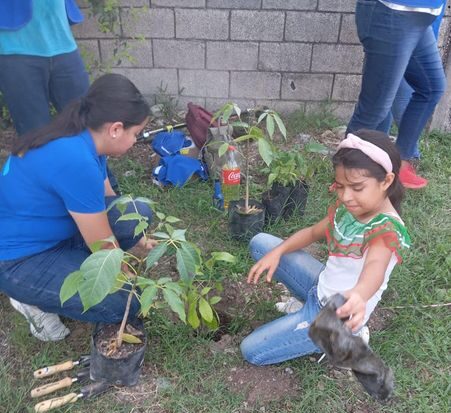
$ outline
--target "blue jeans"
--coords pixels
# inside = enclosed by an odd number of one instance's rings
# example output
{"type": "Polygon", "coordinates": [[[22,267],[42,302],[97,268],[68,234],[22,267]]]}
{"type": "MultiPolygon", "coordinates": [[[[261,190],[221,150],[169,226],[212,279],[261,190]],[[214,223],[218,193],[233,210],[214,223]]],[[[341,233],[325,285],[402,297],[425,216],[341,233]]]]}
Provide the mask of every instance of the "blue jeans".
{"type": "Polygon", "coordinates": [[[357,0],[356,11],[356,21],[359,38],[364,48],[365,56],[361,92],[353,115],[348,126],[348,132],[354,132],[362,128],[379,130],[387,132],[384,122],[390,111],[397,92],[404,77],[413,90],[413,94],[400,122],[398,138],[396,143],[402,159],[408,160],[414,158],[420,136],[435,107],[446,88],[446,80],[436,40],[431,25],[436,17],[426,13],[396,11],[387,7],[377,0],[357,0]]]}
{"type": "Polygon", "coordinates": [[[89,77],[78,50],[50,57],[46,57],[23,55],[0,55],[0,90],[8,107],[18,135],[22,135],[27,132],[47,124],[51,121],[50,109],[51,102],[59,113],[70,101],[82,96],[87,92],[89,85],[89,77]]]}
{"type": "MultiPolygon", "coordinates": [[[[297,299],[305,302],[303,308],[296,312],[281,317],[258,328],[245,338],[241,344],[241,351],[245,359],[249,362],[256,365],[265,365],[277,363],[309,354],[322,351],[308,337],[309,326],[321,309],[316,290],[318,277],[324,265],[304,251],[300,250],[289,254],[283,255],[274,276],[276,280],[283,283],[297,299]]],[[[253,238],[250,243],[251,255],[256,261],[282,242],[280,238],[265,233],[260,233],[253,238]]]]}
{"type": "MultiPolygon", "coordinates": [[[[76,235],[43,252],[19,259],[6,261],[0,261],[0,291],[13,298],[23,303],[38,306],[43,312],[56,313],[74,319],[91,322],[119,323],[122,319],[128,295],[124,290],[107,296],[101,303],[84,312],[78,293],[61,306],[59,295],[60,288],[67,275],[79,269],[83,261],[90,255],[90,251],[79,232],[76,235]]],[[[116,222],[120,215],[119,209],[113,208],[108,214],[109,223],[122,249],[126,250],[132,248],[142,236],[134,237],[134,229],[137,221],[122,221],[116,222]]],[[[136,202],[139,213],[151,219],[152,213],[147,204],[136,202]]],[[[130,318],[135,317],[139,310],[139,302],[134,297],[130,310],[130,318]]],[[[106,202],[108,206],[116,197],[107,197],[106,202]]],[[[133,207],[129,206],[126,213],[136,212],[133,207]]]]}

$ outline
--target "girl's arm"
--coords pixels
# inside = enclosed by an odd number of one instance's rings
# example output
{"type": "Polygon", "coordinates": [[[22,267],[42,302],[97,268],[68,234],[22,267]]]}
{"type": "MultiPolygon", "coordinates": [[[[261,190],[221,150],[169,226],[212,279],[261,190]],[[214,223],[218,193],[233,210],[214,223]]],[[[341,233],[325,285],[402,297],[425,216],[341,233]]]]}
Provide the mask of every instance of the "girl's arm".
{"type": "Polygon", "coordinates": [[[262,273],[267,270],[266,281],[270,282],[282,255],[301,249],[325,237],[328,220],[328,216],[316,224],[310,227],[302,229],[291,236],[260,259],[251,269],[248,274],[247,282],[256,284],[262,273]]]}
{"type": "Polygon", "coordinates": [[[360,328],[364,320],[367,302],[378,290],[382,284],[385,276],[386,271],[393,253],[384,243],[383,239],[379,238],[374,240],[369,247],[362,272],[356,285],[350,290],[344,293],[347,300],[343,306],[337,309],[337,315],[341,318],[352,317],[346,323],[351,330],[356,331],[360,328]]]}

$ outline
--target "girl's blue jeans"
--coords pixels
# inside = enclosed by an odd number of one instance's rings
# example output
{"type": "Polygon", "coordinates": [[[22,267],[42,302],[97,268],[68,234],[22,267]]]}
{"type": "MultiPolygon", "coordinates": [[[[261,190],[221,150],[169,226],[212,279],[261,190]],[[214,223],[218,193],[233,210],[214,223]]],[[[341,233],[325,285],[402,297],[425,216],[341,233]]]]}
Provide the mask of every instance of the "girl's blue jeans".
{"type": "MultiPolygon", "coordinates": [[[[299,311],[281,317],[258,328],[245,338],[241,344],[241,351],[245,359],[249,362],[256,365],[265,365],[277,363],[309,354],[322,351],[311,341],[308,335],[309,326],[319,312],[321,308],[317,295],[317,287],[318,277],[324,266],[323,264],[304,251],[300,250],[292,253],[283,255],[274,276],[275,280],[283,283],[296,298],[306,303],[299,311]]],[[[253,259],[258,260],[283,241],[279,238],[265,233],[260,233],[253,238],[250,243],[250,251],[253,259]]]]}
{"type": "Polygon", "coordinates": [[[408,160],[417,156],[417,145],[421,134],[436,105],[446,88],[446,80],[436,40],[431,25],[436,17],[426,13],[398,11],[389,8],[377,0],[357,0],[356,11],[356,23],[359,38],[363,46],[365,54],[361,91],[354,113],[348,126],[348,132],[355,132],[361,128],[381,130],[388,133],[386,119],[390,111],[397,92],[404,77],[413,90],[412,96],[405,110],[400,123],[397,144],[402,159],[408,160]]]}
{"type": "MultiPolygon", "coordinates": [[[[128,295],[127,291],[122,291],[109,295],[99,304],[84,312],[78,293],[61,306],[59,292],[62,284],[67,275],[79,269],[83,261],[90,255],[90,251],[79,232],[72,237],[43,252],[19,259],[4,261],[0,261],[0,290],[10,297],[23,303],[36,306],[45,312],[56,313],[74,319],[91,322],[117,323],[122,320],[128,295]]],[[[116,222],[120,215],[116,207],[108,212],[109,222],[114,234],[122,249],[126,250],[132,248],[139,240],[141,236],[134,237],[134,231],[137,221],[122,221],[116,222]]],[[[138,213],[151,219],[152,213],[147,204],[136,201],[138,213]]],[[[139,310],[139,302],[134,297],[130,309],[130,316],[135,317],[139,310]]],[[[106,197],[106,204],[108,205],[117,197],[106,197]]],[[[125,213],[135,212],[131,204],[125,213]]]]}

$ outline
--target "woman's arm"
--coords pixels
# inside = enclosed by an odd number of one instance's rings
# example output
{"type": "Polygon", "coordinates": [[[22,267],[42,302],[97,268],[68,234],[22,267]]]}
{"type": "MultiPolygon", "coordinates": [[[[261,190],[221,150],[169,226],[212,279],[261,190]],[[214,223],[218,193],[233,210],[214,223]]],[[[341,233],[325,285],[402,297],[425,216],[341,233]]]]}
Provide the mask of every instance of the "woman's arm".
{"type": "Polygon", "coordinates": [[[105,196],[115,196],[116,194],[112,187],[108,177],[107,177],[104,182],[105,194],[105,196]]]}
{"type": "Polygon", "coordinates": [[[291,236],[260,259],[251,269],[248,274],[247,282],[256,284],[263,272],[267,271],[266,281],[270,282],[274,273],[277,268],[282,255],[301,249],[325,237],[328,220],[328,216],[316,224],[310,227],[302,229],[291,236]]]}
{"type": "MultiPolygon", "coordinates": [[[[114,239],[113,233],[108,221],[107,213],[105,211],[97,213],[79,213],[68,211],[74,220],[84,240],[88,246],[97,241],[107,239],[114,239]]],[[[106,242],[102,248],[115,248],[119,246],[116,240],[114,243],[106,242]]]]}
{"type": "Polygon", "coordinates": [[[386,271],[393,253],[386,245],[383,239],[379,238],[370,243],[362,272],[356,285],[350,290],[344,293],[347,300],[345,304],[337,310],[337,315],[342,318],[353,316],[346,323],[349,328],[354,331],[358,330],[361,326],[364,320],[367,302],[378,290],[383,283],[386,271]]]}

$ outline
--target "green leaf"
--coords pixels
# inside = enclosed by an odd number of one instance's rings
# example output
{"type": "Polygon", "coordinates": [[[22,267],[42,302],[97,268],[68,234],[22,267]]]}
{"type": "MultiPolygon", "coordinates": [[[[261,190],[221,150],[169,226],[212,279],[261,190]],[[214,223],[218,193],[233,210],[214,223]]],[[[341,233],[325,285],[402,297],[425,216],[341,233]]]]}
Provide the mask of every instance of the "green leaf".
{"type": "Polygon", "coordinates": [[[149,224],[145,221],[140,221],[136,227],[135,226],[134,235],[135,237],[142,233],[148,228],[149,224]]]}
{"type": "Polygon", "coordinates": [[[282,120],[278,114],[277,113],[273,113],[273,116],[276,122],[279,129],[279,130],[285,139],[286,139],[286,128],[282,120]]]}
{"type": "Polygon", "coordinates": [[[168,243],[164,242],[159,244],[155,247],[150,250],[147,256],[146,261],[146,270],[154,266],[155,263],[164,255],[167,250],[167,244],[168,243]]]}
{"type": "Polygon", "coordinates": [[[212,252],[211,255],[216,261],[223,261],[231,263],[235,263],[236,261],[236,257],[229,253],[222,251],[220,252],[212,252]]]}
{"type": "Polygon", "coordinates": [[[257,124],[259,124],[268,114],[267,110],[266,112],[265,110],[259,117],[257,121],[257,124]]]}
{"type": "Polygon", "coordinates": [[[166,221],[170,223],[174,223],[182,221],[180,219],[172,216],[168,216],[167,218],[166,216],[166,221]]]}
{"type": "Polygon", "coordinates": [[[213,311],[210,305],[205,299],[206,298],[201,297],[199,300],[199,311],[201,315],[202,318],[207,322],[212,322],[213,320],[213,311]]]}
{"type": "Polygon", "coordinates": [[[177,249],[176,254],[177,265],[177,269],[181,279],[184,281],[190,281],[193,277],[195,273],[195,262],[190,252],[184,248],[182,243],[182,247],[177,249]]]}
{"type": "Polygon", "coordinates": [[[83,278],[83,272],[79,270],[71,273],[66,277],[61,287],[60,292],[60,300],[62,306],[64,303],[78,292],[78,288],[80,283],[83,278]]]}
{"type": "Polygon", "coordinates": [[[84,279],[79,288],[80,297],[85,311],[102,301],[108,295],[116,281],[117,276],[121,271],[121,265],[124,255],[124,251],[119,248],[114,249],[101,250],[90,255],[82,264],[80,269],[83,273],[84,279]]]}
{"type": "Polygon", "coordinates": [[[163,289],[163,293],[165,300],[168,304],[172,311],[176,313],[182,321],[186,323],[186,319],[185,308],[183,302],[179,296],[173,291],[168,289],[163,289]]]}
{"type": "Polygon", "coordinates": [[[154,208],[154,207],[157,203],[146,197],[138,197],[133,200],[136,202],[138,202],[143,203],[148,205],[149,207],[154,208]]]}
{"type": "Polygon", "coordinates": [[[139,276],[136,279],[136,284],[139,288],[143,289],[147,287],[148,286],[152,286],[156,285],[156,282],[153,280],[152,279],[139,276]]]}
{"type": "Polygon", "coordinates": [[[127,333],[123,333],[122,336],[122,340],[130,344],[141,344],[142,342],[143,341],[139,338],[131,334],[127,333]]]}
{"type": "Polygon", "coordinates": [[[168,234],[172,237],[172,235],[174,231],[175,230],[173,226],[172,227],[169,223],[165,223],[164,226],[165,227],[168,234]]]}
{"type": "Polygon", "coordinates": [[[162,285],[163,285],[169,282],[172,282],[172,278],[168,277],[162,277],[157,280],[157,284],[162,285]]]}
{"type": "Polygon", "coordinates": [[[226,142],[226,143],[221,144],[221,145],[218,150],[218,156],[221,157],[226,153],[229,147],[229,143],[226,142]]]}
{"type": "Polygon", "coordinates": [[[245,122],[241,121],[234,121],[236,122],[232,122],[231,125],[233,127],[238,127],[245,128],[245,129],[249,128],[249,124],[245,122]]]}
{"type": "Polygon", "coordinates": [[[184,293],[184,290],[178,282],[169,282],[165,284],[165,287],[170,289],[176,293],[180,296],[184,293]]]}
{"type": "Polygon", "coordinates": [[[170,237],[167,233],[161,232],[156,232],[152,234],[153,237],[165,239],[170,239],[170,237]]]}
{"type": "Polygon", "coordinates": [[[255,139],[256,139],[256,137],[252,135],[248,134],[246,134],[234,139],[233,138],[233,142],[238,143],[244,141],[255,139]]]}
{"type": "Polygon", "coordinates": [[[186,241],[185,234],[186,233],[186,229],[175,229],[171,235],[171,238],[175,241],[186,241]]]}
{"type": "Polygon", "coordinates": [[[272,136],[273,137],[275,129],[274,119],[271,114],[266,117],[266,127],[269,135],[272,140],[272,136]]]}
{"type": "Polygon", "coordinates": [[[201,252],[199,248],[194,244],[190,242],[186,242],[182,243],[181,248],[187,252],[191,255],[196,265],[198,266],[200,265],[202,260],[201,256],[201,252]]]}
{"type": "Polygon", "coordinates": [[[114,283],[113,287],[109,293],[109,294],[113,294],[120,290],[124,285],[125,283],[129,281],[129,279],[125,274],[121,273],[117,275],[115,283],[114,283]]]}
{"type": "Polygon", "coordinates": [[[166,216],[166,215],[160,212],[156,212],[156,215],[159,220],[164,220],[166,216]]]}
{"type": "Polygon", "coordinates": [[[258,149],[261,156],[264,161],[268,166],[270,165],[273,158],[273,154],[271,146],[267,140],[263,139],[259,139],[258,142],[258,149]]]}
{"type": "Polygon", "coordinates": [[[255,139],[261,139],[265,137],[264,132],[258,127],[254,126],[250,128],[249,134],[255,139]]]}
{"type": "Polygon", "coordinates": [[[121,215],[117,220],[116,222],[120,221],[137,220],[141,220],[143,217],[138,213],[129,213],[127,214],[121,215]]]}
{"type": "Polygon", "coordinates": [[[238,116],[239,118],[241,115],[241,110],[239,106],[235,103],[233,103],[233,108],[235,112],[238,116]]]}
{"type": "Polygon", "coordinates": [[[307,152],[323,154],[328,154],[328,148],[325,146],[319,143],[315,142],[310,142],[305,145],[304,148],[307,152]]]}
{"type": "Polygon", "coordinates": [[[209,302],[211,306],[215,305],[216,304],[223,299],[219,296],[214,296],[210,298],[209,302]]]}
{"type": "Polygon", "coordinates": [[[211,330],[216,330],[219,326],[219,322],[217,316],[218,315],[214,315],[212,320],[213,321],[209,322],[205,320],[204,321],[206,326],[211,330]]]}
{"type": "Polygon", "coordinates": [[[144,317],[146,317],[147,316],[150,309],[157,296],[158,291],[158,287],[154,286],[150,286],[144,289],[142,292],[140,297],[141,311],[144,317]]]}
{"type": "Polygon", "coordinates": [[[187,321],[192,328],[197,329],[200,325],[200,320],[197,313],[197,301],[189,302],[188,315],[187,321]]]}
{"type": "Polygon", "coordinates": [[[204,287],[201,291],[200,295],[201,293],[201,295],[205,295],[209,293],[212,288],[213,287],[204,287]]]}
{"type": "Polygon", "coordinates": [[[106,243],[109,243],[116,247],[116,243],[117,241],[113,234],[111,236],[105,239],[99,240],[94,242],[89,245],[89,247],[92,252],[96,252],[102,249],[106,243]]]}

